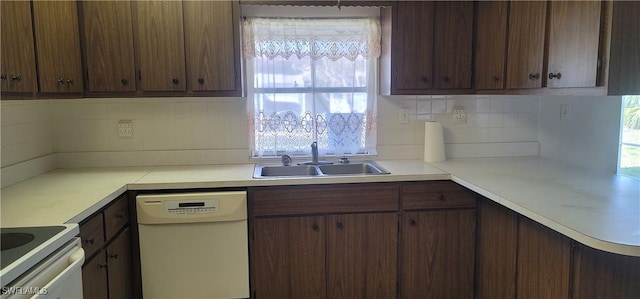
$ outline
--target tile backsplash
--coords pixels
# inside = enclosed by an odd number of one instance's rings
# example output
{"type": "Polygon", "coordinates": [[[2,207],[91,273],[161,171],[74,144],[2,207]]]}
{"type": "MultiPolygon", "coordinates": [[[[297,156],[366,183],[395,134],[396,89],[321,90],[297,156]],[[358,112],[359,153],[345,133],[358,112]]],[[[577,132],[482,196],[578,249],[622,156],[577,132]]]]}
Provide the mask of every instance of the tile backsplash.
{"type": "MultiPolygon", "coordinates": [[[[2,167],[55,153],[58,167],[201,164],[212,163],[249,163],[248,130],[245,114],[246,98],[191,98],[159,98],[77,99],[26,101],[2,101],[2,167]],[[133,120],[133,138],[118,137],[117,125],[120,120],[133,120]]],[[[538,155],[538,97],[512,96],[379,96],[378,101],[378,159],[422,159],[425,119],[442,122],[448,157],[520,155],[538,155]],[[451,113],[453,106],[465,106],[467,121],[463,124],[455,124],[451,113]],[[399,108],[408,108],[410,122],[402,125],[398,119],[399,108]]]]}
{"type": "MultiPolygon", "coordinates": [[[[248,145],[248,128],[245,115],[246,98],[166,98],[68,99],[15,101],[5,100],[0,102],[0,141],[2,186],[57,168],[88,167],[250,163],[248,145]],[[133,138],[119,138],[117,126],[119,120],[133,120],[133,138]]],[[[379,96],[378,101],[378,159],[422,159],[424,143],[424,121],[433,120],[442,123],[447,158],[504,156],[537,156],[615,173],[619,137],[620,97],[581,97],[493,96],[475,95],[471,96],[379,96]],[[462,124],[453,122],[453,106],[465,106],[467,122],[462,124]],[[571,105],[572,118],[561,120],[559,116],[560,105],[571,105]],[[400,108],[408,110],[409,123],[399,123],[400,108]]]]}
{"type": "Polygon", "coordinates": [[[447,157],[525,156],[538,155],[538,117],[539,97],[527,96],[393,96],[379,98],[379,135],[378,139],[380,147],[384,148],[391,145],[405,145],[412,144],[418,147],[417,152],[413,158],[421,158],[424,139],[424,127],[423,122],[429,120],[440,122],[443,127],[444,139],[447,157]],[[454,106],[463,106],[466,112],[466,123],[455,123],[452,114],[454,106]],[[410,124],[398,124],[398,110],[402,108],[408,109],[410,116],[410,124]]]}

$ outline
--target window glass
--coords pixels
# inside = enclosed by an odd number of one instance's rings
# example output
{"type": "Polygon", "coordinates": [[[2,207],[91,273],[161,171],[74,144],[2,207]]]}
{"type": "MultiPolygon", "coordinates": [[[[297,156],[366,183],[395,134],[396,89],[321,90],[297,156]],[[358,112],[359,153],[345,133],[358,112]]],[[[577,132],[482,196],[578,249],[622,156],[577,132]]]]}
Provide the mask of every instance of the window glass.
{"type": "Polygon", "coordinates": [[[375,154],[376,134],[376,105],[375,81],[377,52],[370,49],[379,49],[379,21],[370,18],[338,19],[334,22],[326,19],[268,19],[259,18],[245,20],[243,27],[249,38],[244,41],[244,52],[247,57],[248,89],[248,112],[250,120],[250,140],[252,156],[259,157],[282,155],[310,155],[310,143],[317,141],[319,152],[324,155],[338,155],[375,154]],[[378,42],[377,46],[371,46],[371,41],[378,42]]]}
{"type": "Polygon", "coordinates": [[[622,101],[622,120],[621,137],[619,167],[619,173],[621,174],[640,177],[640,95],[635,95],[631,96],[623,96],[622,101]]]}

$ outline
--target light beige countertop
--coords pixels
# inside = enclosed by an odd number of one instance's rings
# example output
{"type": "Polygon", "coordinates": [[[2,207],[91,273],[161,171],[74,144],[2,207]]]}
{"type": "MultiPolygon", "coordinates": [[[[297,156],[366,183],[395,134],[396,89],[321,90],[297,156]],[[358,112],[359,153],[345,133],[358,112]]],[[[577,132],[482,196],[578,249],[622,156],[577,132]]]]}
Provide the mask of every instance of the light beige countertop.
{"type": "Polygon", "coordinates": [[[153,168],[147,167],[133,167],[131,168],[92,168],[58,169],[1,189],[0,206],[0,226],[5,227],[52,225],[64,223],[76,223],[94,213],[127,190],[127,184],[137,180],[149,172],[153,168]]]}
{"type": "Polygon", "coordinates": [[[606,251],[640,257],[640,179],[618,175],[597,173],[585,169],[535,157],[514,157],[512,158],[481,158],[457,159],[432,164],[452,174],[452,180],[482,195],[583,244],[606,251]]]}
{"type": "Polygon", "coordinates": [[[606,251],[636,256],[640,256],[640,180],[620,176],[591,174],[576,168],[559,166],[555,163],[535,157],[519,158],[481,158],[457,159],[430,164],[415,160],[395,160],[375,161],[392,173],[383,175],[301,178],[278,178],[252,179],[254,164],[143,167],[58,169],[1,189],[0,204],[0,223],[1,227],[18,226],[47,225],[78,222],[95,212],[127,190],[183,189],[283,185],[350,183],[427,180],[452,180],[515,211],[586,245],[606,251]]]}

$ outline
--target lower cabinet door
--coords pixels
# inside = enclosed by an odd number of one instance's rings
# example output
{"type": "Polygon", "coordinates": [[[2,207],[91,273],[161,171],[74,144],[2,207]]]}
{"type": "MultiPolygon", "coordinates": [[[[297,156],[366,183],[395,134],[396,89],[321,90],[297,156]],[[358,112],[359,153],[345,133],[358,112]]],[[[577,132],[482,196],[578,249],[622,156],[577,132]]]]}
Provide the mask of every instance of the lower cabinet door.
{"type": "Polygon", "coordinates": [[[100,250],[97,255],[87,262],[86,261],[82,269],[83,291],[83,298],[102,299],[108,299],[107,280],[107,269],[106,254],[105,250],[100,250]]]}
{"type": "Polygon", "coordinates": [[[474,282],[475,233],[476,213],[475,209],[450,209],[428,211],[406,212],[402,215],[401,226],[400,298],[473,298],[474,282]]]}
{"type": "Polygon", "coordinates": [[[570,298],[571,244],[570,239],[525,217],[520,217],[518,237],[517,286],[517,298],[570,298]]]}
{"type": "Polygon", "coordinates": [[[113,299],[118,298],[126,299],[133,298],[132,277],[132,268],[130,232],[130,228],[126,228],[115,240],[106,247],[106,256],[108,263],[108,279],[109,283],[108,287],[109,293],[109,297],[113,299]]]}
{"type": "Polygon", "coordinates": [[[252,270],[253,298],[326,298],[325,267],[325,231],[324,216],[257,218],[252,222],[253,235],[251,240],[252,270]]]}
{"type": "Polygon", "coordinates": [[[328,298],[396,298],[397,290],[397,277],[398,219],[397,212],[391,213],[376,213],[332,215],[327,216],[327,286],[328,298]]]}

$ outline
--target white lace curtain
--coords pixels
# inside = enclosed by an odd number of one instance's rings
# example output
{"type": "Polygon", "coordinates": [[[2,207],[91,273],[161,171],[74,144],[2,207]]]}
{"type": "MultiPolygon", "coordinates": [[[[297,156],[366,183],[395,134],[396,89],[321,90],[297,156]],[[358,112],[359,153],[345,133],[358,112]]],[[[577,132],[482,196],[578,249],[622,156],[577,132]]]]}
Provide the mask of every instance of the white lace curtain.
{"type": "Polygon", "coordinates": [[[247,59],[248,79],[248,108],[251,154],[255,157],[265,157],[285,154],[294,155],[309,155],[311,142],[316,141],[321,155],[337,155],[376,154],[376,106],[375,95],[376,61],[380,54],[380,24],[376,18],[301,19],[297,18],[246,18],[243,23],[243,52],[247,59]]]}
{"type": "Polygon", "coordinates": [[[265,57],[271,59],[278,57],[289,59],[294,54],[297,58],[310,57],[313,61],[325,57],[334,61],[344,57],[353,61],[359,56],[366,58],[378,58],[380,54],[380,45],[381,31],[379,21],[375,18],[316,19],[300,18],[246,18],[243,23],[244,33],[243,47],[245,57],[249,59],[256,57],[265,57]]]}

